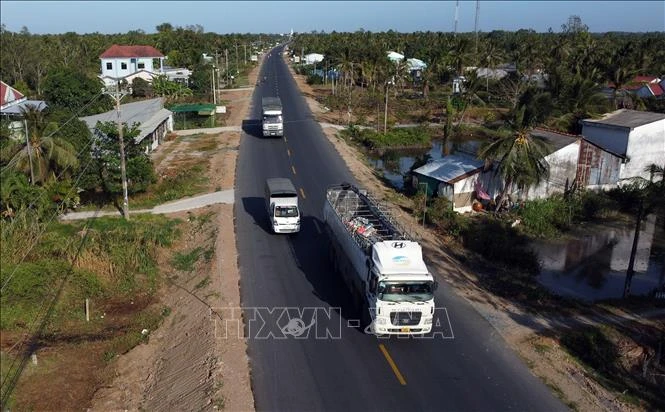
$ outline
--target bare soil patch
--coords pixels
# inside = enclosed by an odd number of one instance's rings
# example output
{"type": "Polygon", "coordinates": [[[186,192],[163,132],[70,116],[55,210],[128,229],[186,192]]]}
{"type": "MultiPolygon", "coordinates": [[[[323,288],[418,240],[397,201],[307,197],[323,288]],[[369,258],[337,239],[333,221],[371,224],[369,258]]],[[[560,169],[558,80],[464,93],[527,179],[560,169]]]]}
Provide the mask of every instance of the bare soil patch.
{"type": "MultiPolygon", "coordinates": [[[[150,341],[119,357],[115,364],[113,381],[96,393],[92,410],[202,410],[225,409],[237,411],[254,411],[254,403],[251,389],[246,340],[242,337],[221,333],[221,326],[226,312],[223,308],[240,307],[239,280],[232,205],[218,205],[192,212],[173,215],[187,220],[190,226],[181,243],[161,257],[165,267],[176,251],[190,253],[202,247],[201,256],[191,273],[170,272],[170,286],[163,291],[162,302],[172,308],[172,312],[161,327],[151,335],[150,341]]],[[[241,134],[237,132],[223,132],[214,135],[168,142],[159,149],[167,155],[155,155],[161,174],[170,169],[184,167],[201,159],[196,154],[214,145],[208,166],[209,190],[233,189],[236,163],[241,134]]],[[[240,126],[247,115],[253,89],[237,91],[222,91],[220,98],[227,103],[226,124],[240,126]]],[[[250,84],[255,84],[258,71],[256,67],[249,75],[250,84]]]]}

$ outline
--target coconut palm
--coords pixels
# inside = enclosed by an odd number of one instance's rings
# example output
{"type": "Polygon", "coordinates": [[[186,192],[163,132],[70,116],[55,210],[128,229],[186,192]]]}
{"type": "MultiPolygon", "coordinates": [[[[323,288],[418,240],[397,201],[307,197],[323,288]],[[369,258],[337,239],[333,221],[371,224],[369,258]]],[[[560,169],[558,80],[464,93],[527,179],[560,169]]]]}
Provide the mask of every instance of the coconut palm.
{"type": "Polygon", "coordinates": [[[78,162],[75,149],[72,144],[56,136],[57,124],[47,122],[43,113],[33,105],[29,105],[21,111],[27,126],[28,141],[14,156],[9,163],[12,168],[30,175],[32,184],[39,182],[43,183],[52,172],[62,171],[68,168],[78,167],[78,162]]]}
{"type": "Polygon", "coordinates": [[[544,140],[530,134],[528,129],[521,129],[513,135],[495,140],[480,148],[478,157],[488,163],[496,162],[497,166],[495,173],[502,178],[504,185],[495,209],[499,211],[515,187],[521,190],[525,190],[547,178],[549,174],[549,166],[544,157],[549,153],[549,144],[544,140]]]}

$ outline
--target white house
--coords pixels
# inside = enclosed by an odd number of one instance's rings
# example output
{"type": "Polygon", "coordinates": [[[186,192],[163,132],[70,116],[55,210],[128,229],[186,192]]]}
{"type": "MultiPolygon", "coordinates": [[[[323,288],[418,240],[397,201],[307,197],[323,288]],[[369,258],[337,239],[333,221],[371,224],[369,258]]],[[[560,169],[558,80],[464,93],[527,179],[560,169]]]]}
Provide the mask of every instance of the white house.
{"type": "MultiPolygon", "coordinates": [[[[486,203],[495,198],[501,193],[504,183],[496,173],[494,168],[486,168],[483,161],[470,154],[460,152],[434,161],[414,170],[412,183],[416,189],[421,185],[427,185],[428,194],[435,194],[440,197],[447,197],[453,204],[453,210],[460,212],[468,212],[472,210],[474,201],[486,203]]],[[[539,184],[522,191],[515,188],[512,192],[513,200],[531,200],[550,196],[557,193],[562,193],[572,185],[576,175],[580,141],[579,137],[541,129],[536,129],[531,132],[532,137],[545,140],[551,148],[550,153],[544,158],[549,166],[549,177],[539,184]]]]}
{"type": "MultiPolygon", "coordinates": [[[[162,98],[151,99],[124,104],[120,105],[120,121],[131,127],[134,123],[138,123],[140,132],[134,142],[144,144],[146,153],[153,151],[162,143],[167,133],[174,130],[173,120],[173,116],[172,112],[164,108],[162,98]]],[[[117,114],[115,109],[101,114],[79,118],[84,121],[94,136],[97,122],[117,122],[117,114]]]]}
{"type": "Polygon", "coordinates": [[[620,158],[620,162],[615,184],[620,184],[627,179],[640,176],[649,179],[649,173],[643,170],[651,164],[663,164],[665,157],[665,114],[622,109],[605,115],[602,119],[586,119],[582,121],[582,133],[587,141],[620,158]]]}
{"type": "Polygon", "coordinates": [[[304,63],[307,64],[313,64],[322,62],[324,58],[324,55],[316,53],[311,53],[304,56],[304,63]]]}
{"type": "Polygon", "coordinates": [[[108,86],[115,84],[118,80],[124,80],[131,84],[134,79],[138,77],[151,83],[153,78],[160,75],[166,76],[169,80],[181,82],[187,84],[192,72],[184,68],[174,68],[164,65],[164,61],[168,58],[152,46],[138,45],[133,46],[113,45],[100,55],[101,65],[101,75],[99,76],[104,82],[108,86]]]}
{"type": "Polygon", "coordinates": [[[151,79],[153,74],[162,72],[163,62],[166,57],[152,46],[138,45],[131,46],[119,45],[114,44],[99,56],[101,61],[101,77],[105,84],[110,85],[114,83],[119,79],[124,79],[139,72],[144,72],[146,77],[145,80],[151,79]]]}

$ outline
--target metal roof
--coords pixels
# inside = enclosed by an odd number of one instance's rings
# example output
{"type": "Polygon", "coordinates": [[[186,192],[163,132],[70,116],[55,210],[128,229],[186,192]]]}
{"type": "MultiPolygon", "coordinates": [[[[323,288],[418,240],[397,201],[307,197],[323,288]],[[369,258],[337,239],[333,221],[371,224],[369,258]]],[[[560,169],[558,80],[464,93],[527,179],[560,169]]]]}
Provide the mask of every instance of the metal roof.
{"type": "Polygon", "coordinates": [[[290,179],[286,178],[267,178],[266,182],[271,194],[298,194],[290,179]]]}
{"type": "Polygon", "coordinates": [[[542,138],[546,140],[549,144],[551,148],[550,153],[553,153],[571,144],[576,142],[581,136],[570,135],[547,130],[541,129],[534,129],[529,133],[533,136],[542,138]]]}
{"type": "Polygon", "coordinates": [[[462,176],[481,169],[484,165],[483,161],[464,154],[453,154],[431,162],[414,170],[413,172],[425,176],[448,183],[453,183],[462,176]]]}
{"type": "MultiPolygon", "coordinates": [[[[172,115],[171,111],[163,108],[163,102],[161,97],[148,100],[134,102],[120,105],[120,121],[127,124],[130,128],[133,123],[139,123],[140,134],[135,138],[135,142],[139,143],[148,135],[154,131],[157,126],[172,115]]],[[[79,118],[87,124],[89,129],[93,130],[98,122],[117,122],[117,114],[114,109],[105,113],[79,118]]]]}
{"type": "Polygon", "coordinates": [[[25,100],[18,103],[5,108],[1,110],[1,114],[11,114],[22,115],[22,108],[28,109],[28,106],[34,106],[37,110],[42,111],[49,106],[43,101],[39,100],[25,100]]]}
{"type": "Polygon", "coordinates": [[[583,125],[588,126],[592,126],[597,124],[615,126],[633,129],[641,126],[665,119],[665,114],[659,113],[631,110],[625,109],[621,109],[614,112],[607,114],[601,119],[586,119],[582,120],[583,125]]]}
{"type": "Polygon", "coordinates": [[[173,105],[170,109],[173,113],[190,112],[212,111],[216,110],[215,104],[180,104],[178,105],[173,105]]]}

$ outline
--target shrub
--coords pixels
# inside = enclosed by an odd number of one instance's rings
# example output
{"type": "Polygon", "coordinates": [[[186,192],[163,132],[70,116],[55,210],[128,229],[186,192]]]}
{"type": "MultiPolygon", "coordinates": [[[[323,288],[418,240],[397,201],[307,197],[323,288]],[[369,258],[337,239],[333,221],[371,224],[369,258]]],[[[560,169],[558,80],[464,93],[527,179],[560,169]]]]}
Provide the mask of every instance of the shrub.
{"type": "Polygon", "coordinates": [[[462,241],[465,247],[481,255],[486,259],[495,263],[500,263],[515,269],[521,270],[534,275],[540,272],[540,265],[537,255],[529,248],[528,239],[507,223],[488,216],[470,221],[468,226],[464,227],[462,233],[462,241]]]}

